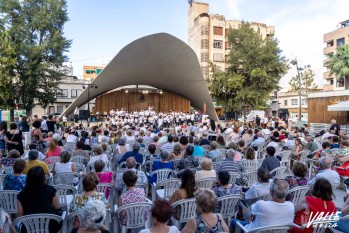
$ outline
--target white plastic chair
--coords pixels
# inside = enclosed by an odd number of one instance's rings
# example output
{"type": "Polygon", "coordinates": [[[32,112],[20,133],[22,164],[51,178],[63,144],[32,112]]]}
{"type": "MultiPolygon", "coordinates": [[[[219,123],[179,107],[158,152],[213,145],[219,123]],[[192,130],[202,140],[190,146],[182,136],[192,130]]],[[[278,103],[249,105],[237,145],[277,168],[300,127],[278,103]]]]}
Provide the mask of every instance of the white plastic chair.
{"type": "Polygon", "coordinates": [[[72,157],[71,162],[75,163],[79,163],[85,165],[87,164],[88,160],[88,158],[82,155],[76,155],[72,157]]]}
{"type": "Polygon", "coordinates": [[[242,199],[242,195],[236,194],[232,195],[228,195],[220,197],[217,200],[217,202],[220,206],[220,212],[221,216],[225,219],[227,223],[230,223],[231,217],[235,216],[236,212],[236,206],[240,203],[238,202],[242,199]]]}
{"type": "Polygon", "coordinates": [[[73,202],[74,196],[77,192],[77,191],[74,187],[67,185],[54,185],[55,189],[57,190],[57,194],[59,198],[60,207],[62,207],[62,209],[67,211],[68,210],[71,203],[73,202]]]}
{"type": "Polygon", "coordinates": [[[258,170],[259,166],[259,164],[258,160],[250,160],[246,159],[242,161],[244,162],[243,163],[244,167],[247,171],[252,170],[258,170]]]}
{"type": "Polygon", "coordinates": [[[83,212],[82,208],[81,210],[73,212],[66,216],[66,219],[65,217],[62,229],[63,228],[62,232],[70,233],[74,227],[74,221],[77,217],[78,218],[80,223],[83,223],[82,210],[83,212]]]}
{"type": "Polygon", "coordinates": [[[114,206],[115,202],[114,201],[115,194],[114,194],[115,189],[113,185],[108,183],[99,183],[96,187],[97,192],[102,193],[106,196],[106,195],[109,189],[109,193],[108,200],[110,204],[110,206],[114,206]]]}
{"type": "Polygon", "coordinates": [[[55,185],[60,185],[60,184],[72,186],[74,187],[79,186],[79,184],[81,180],[81,176],[79,173],[75,172],[63,172],[65,173],[60,173],[53,175],[52,180],[52,184],[55,185]]]}
{"type": "Polygon", "coordinates": [[[229,172],[230,176],[229,184],[230,183],[231,184],[235,184],[237,179],[239,178],[241,174],[236,172],[229,172]]]}
{"type": "Polygon", "coordinates": [[[150,219],[149,214],[152,207],[152,202],[143,202],[139,203],[136,203],[123,206],[117,209],[117,216],[119,216],[121,212],[125,211],[127,216],[127,221],[126,226],[122,225],[121,226],[121,231],[122,233],[126,233],[128,229],[140,229],[149,228],[149,223],[150,219]]]}
{"type": "Polygon", "coordinates": [[[290,200],[294,205],[298,204],[305,196],[310,189],[310,186],[306,186],[308,185],[304,186],[299,186],[294,188],[290,190],[289,189],[288,195],[290,195],[292,196],[292,200],[290,200]]]}
{"type": "Polygon", "coordinates": [[[1,174],[0,172],[0,190],[3,190],[3,186],[4,180],[7,175],[8,174],[1,174]]]}
{"type": "Polygon", "coordinates": [[[286,175],[285,173],[286,169],[286,167],[285,167],[280,166],[276,168],[271,171],[270,170],[270,175],[274,175],[273,174],[275,175],[272,177],[280,179],[284,179],[286,175]]]}
{"type": "Polygon", "coordinates": [[[0,191],[0,206],[3,210],[9,214],[12,214],[17,213],[17,196],[19,192],[20,191],[12,190],[6,190],[4,191],[0,191]]]}
{"type": "Polygon", "coordinates": [[[221,155],[217,155],[212,157],[212,162],[220,162],[226,159],[226,155],[224,154],[219,154],[221,155]]]}
{"type": "Polygon", "coordinates": [[[70,152],[74,151],[76,147],[76,143],[72,142],[67,142],[64,147],[64,148],[66,151],[70,151],[70,152]]]}
{"type": "Polygon", "coordinates": [[[95,172],[94,165],[94,161],[93,163],[87,164],[85,168],[85,173],[94,172],[95,172]]]}
{"type": "Polygon", "coordinates": [[[289,229],[290,229],[294,226],[292,225],[272,226],[266,227],[262,227],[256,228],[252,230],[248,231],[240,222],[237,222],[235,230],[235,233],[239,233],[243,232],[248,233],[287,233],[289,229]]]}
{"type": "Polygon", "coordinates": [[[86,167],[82,164],[77,162],[73,162],[74,166],[75,165],[77,173],[78,172],[83,171],[85,168],[86,167]]]}
{"type": "Polygon", "coordinates": [[[173,209],[176,210],[177,207],[180,208],[179,219],[174,218],[176,217],[171,217],[172,221],[177,227],[179,230],[181,224],[184,223],[188,222],[190,218],[195,216],[197,207],[196,200],[195,198],[189,198],[191,199],[186,199],[180,200],[172,204],[173,209]]]}
{"type": "Polygon", "coordinates": [[[50,165],[54,165],[55,163],[60,162],[60,156],[53,156],[48,158],[47,158],[43,161],[47,164],[50,165]]]}
{"type": "Polygon", "coordinates": [[[27,233],[36,233],[49,232],[49,223],[51,220],[55,220],[59,223],[63,221],[63,218],[56,215],[50,214],[31,214],[33,215],[28,215],[20,217],[15,219],[13,223],[14,226],[17,230],[17,232],[21,232],[21,227],[25,227],[27,231],[27,233]]]}
{"type": "Polygon", "coordinates": [[[204,178],[200,179],[195,182],[196,183],[196,187],[199,188],[205,188],[212,189],[213,186],[216,181],[216,178],[212,178],[212,177],[210,178],[204,178]]]}
{"type": "Polygon", "coordinates": [[[180,184],[180,179],[176,178],[171,178],[157,183],[153,189],[152,196],[152,201],[156,201],[155,200],[156,197],[161,198],[167,198],[167,199],[171,197],[175,191],[179,188],[180,184]]]}
{"type": "Polygon", "coordinates": [[[13,167],[11,166],[5,166],[1,168],[0,169],[0,174],[12,174],[13,172],[13,167]]]}
{"type": "Polygon", "coordinates": [[[247,186],[250,187],[255,183],[258,181],[257,178],[257,170],[252,170],[254,171],[248,171],[244,173],[242,173],[242,176],[246,178],[247,182],[247,186]]]}
{"type": "Polygon", "coordinates": [[[156,183],[152,185],[156,185],[155,184],[168,179],[172,177],[174,177],[174,171],[171,169],[160,169],[153,171],[147,175],[150,177],[156,176],[156,183]]]}

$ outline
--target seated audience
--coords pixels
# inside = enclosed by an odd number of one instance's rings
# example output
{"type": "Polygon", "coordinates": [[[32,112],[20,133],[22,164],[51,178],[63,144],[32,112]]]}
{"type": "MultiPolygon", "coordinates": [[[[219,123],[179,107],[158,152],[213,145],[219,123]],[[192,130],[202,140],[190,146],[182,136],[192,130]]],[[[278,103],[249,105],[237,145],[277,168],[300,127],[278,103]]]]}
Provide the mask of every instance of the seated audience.
{"type": "MultiPolygon", "coordinates": [[[[27,160],[28,159],[28,155],[30,150],[37,150],[37,146],[36,145],[32,143],[33,144],[29,144],[29,151],[28,151],[24,154],[23,158],[27,160]]],[[[42,153],[43,152],[38,151],[38,159],[42,161],[47,157],[42,153]]]]}
{"type": "Polygon", "coordinates": [[[27,161],[25,169],[23,173],[26,174],[27,174],[29,170],[33,167],[39,166],[42,167],[43,170],[45,174],[46,175],[50,176],[49,169],[46,163],[38,160],[38,151],[36,150],[30,150],[28,153],[28,158],[29,160],[27,161]]]}
{"type": "Polygon", "coordinates": [[[215,230],[214,232],[229,232],[229,229],[224,220],[220,214],[214,212],[217,202],[217,198],[213,191],[208,189],[200,189],[195,192],[195,196],[197,204],[197,215],[189,220],[181,232],[183,233],[202,232],[211,232],[215,230]]]}
{"type": "Polygon", "coordinates": [[[256,135],[257,135],[257,138],[251,143],[251,147],[252,147],[256,150],[258,149],[256,148],[260,145],[264,145],[265,141],[265,137],[264,139],[263,135],[261,131],[258,131],[256,135]]]}
{"type": "MultiPolygon", "coordinates": [[[[130,157],[126,159],[126,166],[127,170],[131,170],[131,171],[135,172],[138,178],[137,182],[142,183],[147,183],[147,177],[143,171],[139,170],[136,169],[137,163],[135,159],[136,158],[130,157]]],[[[121,193],[127,192],[126,191],[126,187],[123,181],[123,173],[119,173],[115,184],[115,188],[121,193]]]]}
{"type": "Polygon", "coordinates": [[[47,149],[46,153],[46,157],[59,156],[61,152],[61,147],[58,146],[58,141],[56,139],[52,139],[49,143],[48,149],[47,149]]]}
{"type": "Polygon", "coordinates": [[[135,143],[133,146],[133,150],[125,153],[122,157],[118,162],[118,164],[122,163],[122,162],[126,161],[126,159],[130,157],[134,157],[138,163],[142,164],[143,162],[143,155],[139,153],[140,148],[140,144],[139,143],[135,143]]]}
{"type": "Polygon", "coordinates": [[[317,144],[314,142],[314,138],[310,135],[307,135],[306,138],[307,143],[305,147],[305,149],[309,150],[310,152],[311,153],[312,153],[317,150],[319,149],[317,144]]]}
{"type": "Polygon", "coordinates": [[[83,189],[84,191],[80,194],[76,194],[75,196],[72,204],[69,211],[70,213],[73,212],[78,211],[84,208],[85,203],[89,201],[90,200],[99,200],[103,202],[106,207],[108,204],[106,198],[106,196],[102,193],[97,192],[97,185],[99,184],[99,180],[97,174],[92,172],[93,173],[88,173],[84,176],[82,181],[83,189]]]}
{"type": "Polygon", "coordinates": [[[12,166],[13,168],[13,173],[11,174],[7,174],[5,178],[4,179],[3,186],[3,190],[15,190],[20,191],[25,187],[27,176],[23,174],[23,172],[26,166],[26,161],[22,159],[17,159],[12,166]]]}
{"type": "Polygon", "coordinates": [[[147,161],[149,160],[160,159],[160,155],[156,154],[156,146],[154,144],[150,144],[148,147],[148,149],[149,155],[146,155],[146,159],[147,161]]]}
{"type": "Polygon", "coordinates": [[[242,172],[244,171],[244,167],[242,163],[243,162],[239,162],[235,161],[235,157],[238,152],[232,149],[228,149],[226,152],[226,159],[222,161],[221,162],[221,163],[217,165],[216,170],[218,172],[222,170],[224,170],[230,172],[242,172]]]}
{"type": "Polygon", "coordinates": [[[191,170],[187,169],[182,173],[181,178],[181,184],[179,189],[174,192],[169,201],[172,205],[175,202],[183,199],[192,198],[194,197],[194,193],[196,189],[195,184],[195,178],[194,174],[191,170]]]}
{"type": "MultiPolygon", "coordinates": [[[[332,198],[333,194],[331,183],[327,180],[323,178],[318,178],[315,183],[312,190],[312,195],[304,197],[295,207],[295,216],[294,220],[295,224],[301,226],[308,223],[309,216],[315,216],[319,213],[323,214],[323,216],[334,214],[338,211],[332,198]]],[[[302,229],[295,227],[289,232],[293,233],[300,232],[308,233],[312,233],[314,229],[311,227],[302,229]]]]}
{"type": "Polygon", "coordinates": [[[340,149],[341,147],[341,145],[339,143],[339,138],[336,136],[335,136],[331,138],[332,143],[331,144],[331,149],[340,149]]]}
{"type": "MultiPolygon", "coordinates": [[[[266,150],[267,156],[263,161],[261,166],[262,168],[266,168],[269,172],[275,169],[276,168],[280,167],[280,163],[279,159],[278,159],[274,156],[275,152],[275,148],[273,147],[267,147],[266,150]]],[[[275,174],[274,172],[274,174],[270,174],[271,179],[275,174]]]]}
{"type": "Polygon", "coordinates": [[[106,215],[106,208],[103,202],[98,200],[90,200],[86,202],[82,211],[82,223],[80,228],[75,228],[70,232],[73,233],[89,233],[96,232],[105,233],[109,233],[109,231],[105,225],[102,223],[105,221],[106,215]]]}
{"type": "Polygon", "coordinates": [[[2,157],[1,160],[1,165],[4,166],[12,166],[17,159],[20,158],[20,152],[18,150],[14,149],[13,149],[9,151],[7,157],[2,157]]]}
{"type": "Polygon", "coordinates": [[[212,160],[207,158],[203,158],[200,163],[200,167],[201,169],[195,173],[195,180],[197,180],[205,178],[216,177],[216,172],[213,168],[212,160]]]}
{"type": "Polygon", "coordinates": [[[338,173],[338,172],[331,170],[331,168],[332,162],[330,158],[326,157],[323,157],[319,159],[319,172],[309,181],[309,185],[313,186],[315,184],[316,180],[320,178],[324,178],[328,180],[332,185],[339,185],[340,183],[340,177],[338,173]]]}
{"type": "Polygon", "coordinates": [[[220,155],[221,153],[220,149],[218,149],[217,145],[218,147],[218,145],[216,141],[212,141],[210,144],[210,148],[208,153],[208,157],[211,158],[215,156],[220,155]]]}
{"type": "MultiPolygon", "coordinates": [[[[261,227],[266,227],[280,225],[292,225],[294,217],[295,208],[292,202],[285,201],[289,188],[288,183],[284,180],[276,180],[271,183],[270,188],[271,201],[266,201],[260,200],[251,206],[251,223],[240,221],[240,223],[249,231],[261,227]]],[[[236,222],[240,220],[232,219],[231,224],[231,232],[235,232],[236,222]]]]}
{"type": "Polygon", "coordinates": [[[126,139],[124,138],[120,138],[118,141],[118,145],[116,146],[116,150],[118,154],[122,155],[126,153],[128,150],[128,146],[126,144],[126,139]]]}
{"type": "Polygon", "coordinates": [[[181,144],[177,143],[174,146],[173,152],[170,157],[170,160],[181,159],[183,158],[182,148],[181,144]]]}
{"type": "Polygon", "coordinates": [[[207,134],[208,133],[204,132],[201,139],[200,144],[200,146],[206,145],[210,145],[210,142],[207,138],[207,134]]]}
{"type": "Polygon", "coordinates": [[[292,134],[288,134],[287,140],[283,145],[284,148],[289,149],[295,147],[295,143],[294,136],[292,134]]]}
{"type": "MultiPolygon", "coordinates": [[[[341,209],[341,213],[338,215],[342,217],[347,217],[349,214],[349,194],[347,194],[344,199],[345,201],[341,209]]],[[[349,228],[349,219],[345,220],[341,220],[337,221],[337,227],[335,227],[335,229],[341,232],[346,232],[349,228]]]]}
{"type": "Polygon", "coordinates": [[[330,143],[328,142],[323,142],[322,145],[322,149],[316,152],[314,156],[313,155],[313,159],[318,159],[322,157],[329,156],[327,157],[332,157],[332,154],[330,148],[330,143]]]}
{"type": "MultiPolygon", "coordinates": [[[[17,199],[18,217],[34,214],[55,214],[59,215],[62,211],[60,207],[59,200],[56,189],[52,186],[46,184],[45,179],[45,174],[43,169],[39,166],[35,166],[28,171],[26,184],[22,191],[18,194],[17,199]]],[[[59,224],[55,221],[50,221],[49,226],[49,232],[57,232],[60,230],[62,223],[59,224]]],[[[31,156],[29,153],[29,157],[31,156]]]]}
{"type": "Polygon", "coordinates": [[[56,162],[53,167],[52,172],[53,174],[57,174],[65,172],[75,172],[77,171],[76,167],[73,162],[70,162],[71,158],[71,153],[67,151],[62,151],[60,154],[60,162],[56,162]]]}
{"type": "Polygon", "coordinates": [[[168,153],[172,153],[173,151],[173,150],[175,143],[173,142],[173,138],[174,139],[172,135],[168,135],[167,140],[168,138],[167,143],[163,144],[161,147],[161,151],[167,151],[168,153]]]}
{"type": "MultiPolygon", "coordinates": [[[[153,161],[152,170],[153,171],[155,171],[161,169],[170,169],[174,170],[174,163],[171,161],[169,161],[169,155],[168,151],[163,151],[160,153],[161,161],[153,161]]],[[[151,176],[153,177],[148,177],[149,184],[150,183],[155,183],[157,182],[157,178],[156,175],[151,176]]]]}
{"type": "Polygon", "coordinates": [[[271,182],[272,182],[272,179],[270,179],[270,175],[268,170],[265,168],[259,168],[257,172],[257,182],[250,187],[246,192],[245,195],[245,199],[248,200],[252,200],[248,202],[251,203],[254,201],[251,199],[255,199],[265,195],[269,194],[271,182]]]}
{"type": "Polygon", "coordinates": [[[187,168],[194,168],[198,167],[199,164],[198,163],[192,155],[194,151],[194,147],[192,145],[188,145],[186,148],[186,157],[181,159],[178,164],[177,167],[178,170],[181,170],[187,168]]]}
{"type": "Polygon", "coordinates": [[[195,138],[194,141],[194,149],[193,156],[205,156],[205,152],[204,147],[203,149],[200,145],[200,140],[199,138],[195,138]]]}
{"type": "Polygon", "coordinates": [[[226,143],[223,136],[221,135],[218,136],[216,142],[217,140],[218,146],[216,146],[220,149],[225,149],[227,148],[226,143]]]}
{"type": "MultiPolygon", "coordinates": [[[[120,196],[119,199],[119,207],[129,204],[132,204],[140,202],[146,202],[146,198],[145,193],[143,188],[139,188],[135,187],[138,178],[137,174],[133,171],[132,170],[128,170],[123,173],[123,181],[127,187],[127,191],[120,196]]],[[[122,225],[126,225],[127,221],[127,213],[122,211],[119,215],[119,220],[122,225]]]]}
{"type": "MultiPolygon", "coordinates": [[[[97,146],[93,148],[93,153],[88,162],[88,164],[91,164],[97,161],[97,160],[101,160],[106,164],[108,164],[108,156],[105,154],[103,154],[103,150],[101,146],[97,146]]],[[[107,166],[103,169],[106,171],[108,171],[109,168],[107,166]]]]}
{"type": "Polygon", "coordinates": [[[17,233],[17,232],[13,225],[11,218],[4,210],[0,208],[0,232],[9,233],[17,233]],[[8,229],[9,231],[6,230],[8,229]]]}
{"type": "MultiPolygon", "coordinates": [[[[306,177],[307,173],[307,167],[304,163],[300,162],[296,162],[293,166],[292,170],[293,176],[288,176],[284,179],[288,182],[289,186],[290,191],[291,190],[296,187],[301,186],[307,185],[308,183],[308,178],[306,177]]],[[[290,200],[292,199],[286,198],[286,200],[290,200]]]]}
{"type": "Polygon", "coordinates": [[[80,139],[80,141],[78,141],[76,145],[76,149],[73,151],[72,155],[75,156],[77,155],[84,156],[88,157],[89,155],[88,151],[87,151],[83,149],[84,145],[84,141],[83,143],[80,139]]]}
{"type": "Polygon", "coordinates": [[[275,148],[279,146],[279,145],[276,141],[275,137],[273,136],[271,136],[270,139],[269,144],[268,142],[267,147],[274,147],[275,148]]]}
{"type": "Polygon", "coordinates": [[[167,199],[158,199],[154,201],[153,206],[151,210],[151,213],[153,225],[150,229],[145,229],[140,231],[140,233],[155,233],[153,232],[160,233],[179,233],[178,227],[174,226],[170,226],[167,224],[171,218],[172,216],[173,208],[167,199]]]}

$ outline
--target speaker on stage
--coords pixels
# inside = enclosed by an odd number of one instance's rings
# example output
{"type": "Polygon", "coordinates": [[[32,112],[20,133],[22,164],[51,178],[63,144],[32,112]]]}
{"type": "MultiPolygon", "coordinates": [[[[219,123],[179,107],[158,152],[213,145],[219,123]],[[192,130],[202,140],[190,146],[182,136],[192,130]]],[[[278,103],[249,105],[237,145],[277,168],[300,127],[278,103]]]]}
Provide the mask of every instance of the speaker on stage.
{"type": "Polygon", "coordinates": [[[86,120],[90,117],[90,113],[89,110],[79,110],[79,119],[81,120],[82,119],[86,120]]]}

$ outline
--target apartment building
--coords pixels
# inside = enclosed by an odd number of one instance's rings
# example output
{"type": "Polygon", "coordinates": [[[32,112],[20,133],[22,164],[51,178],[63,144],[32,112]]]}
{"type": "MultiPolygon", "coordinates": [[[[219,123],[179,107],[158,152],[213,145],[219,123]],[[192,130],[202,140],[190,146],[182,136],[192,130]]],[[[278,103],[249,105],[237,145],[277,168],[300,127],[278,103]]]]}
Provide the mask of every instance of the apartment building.
{"type": "MultiPolygon", "coordinates": [[[[38,105],[33,108],[33,115],[37,115],[39,116],[51,114],[59,114],[63,112],[80,94],[83,90],[83,86],[89,81],[83,79],[79,79],[75,76],[65,76],[61,81],[57,89],[56,96],[57,98],[55,103],[51,104],[46,108],[42,108],[42,106],[38,105]]],[[[95,100],[90,100],[90,108],[91,113],[95,105],[95,100]]],[[[87,110],[87,103],[81,107],[80,110],[87,110]]]]}
{"type": "Polygon", "coordinates": [[[326,70],[323,74],[324,82],[324,86],[323,84],[324,91],[339,90],[348,90],[349,88],[349,80],[347,79],[337,80],[335,76],[330,76],[328,67],[325,66],[327,58],[326,55],[331,54],[336,52],[337,47],[341,46],[342,45],[349,44],[349,19],[347,20],[339,23],[337,29],[328,33],[324,34],[323,39],[324,44],[325,42],[325,47],[323,50],[323,54],[325,55],[324,66],[326,70]]]}
{"type": "MultiPolygon", "coordinates": [[[[225,63],[226,57],[229,54],[230,48],[227,37],[229,28],[235,29],[239,28],[241,21],[235,20],[226,20],[223,15],[213,14],[209,14],[209,4],[191,1],[188,12],[188,44],[196,53],[201,66],[202,72],[205,79],[209,82],[210,73],[209,62],[211,61],[223,71],[227,68],[225,63]]],[[[260,33],[263,38],[274,36],[275,28],[262,23],[250,22],[252,28],[260,33]]]]}

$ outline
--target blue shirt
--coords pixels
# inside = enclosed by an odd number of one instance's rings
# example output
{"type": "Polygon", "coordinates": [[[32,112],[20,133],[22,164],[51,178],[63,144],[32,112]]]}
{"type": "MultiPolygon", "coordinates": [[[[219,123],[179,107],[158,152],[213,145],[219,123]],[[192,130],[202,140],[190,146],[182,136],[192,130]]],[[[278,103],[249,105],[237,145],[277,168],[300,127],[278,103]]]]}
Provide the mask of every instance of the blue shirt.
{"type": "Polygon", "coordinates": [[[210,158],[214,157],[214,156],[222,154],[220,153],[222,152],[218,149],[210,151],[209,150],[208,157],[210,158]]]}
{"type": "MultiPolygon", "coordinates": [[[[161,169],[172,169],[172,170],[174,169],[174,165],[173,162],[169,162],[167,163],[160,161],[154,161],[153,164],[153,171],[155,171],[161,169]]],[[[151,176],[153,177],[148,176],[148,179],[149,183],[153,183],[154,181],[156,184],[157,178],[157,176],[155,175],[151,176]]]]}
{"type": "Polygon", "coordinates": [[[139,151],[134,150],[132,151],[126,152],[123,156],[118,162],[118,164],[119,164],[127,160],[127,158],[132,157],[134,157],[136,161],[136,162],[141,164],[143,161],[143,155],[138,152],[139,151]]]}
{"type": "Polygon", "coordinates": [[[14,176],[12,174],[8,174],[5,178],[4,181],[4,185],[3,189],[6,190],[14,190],[21,191],[24,187],[26,184],[26,180],[27,176],[26,175],[14,176]]]}
{"type": "Polygon", "coordinates": [[[198,145],[194,145],[194,149],[193,156],[203,156],[205,155],[205,151],[202,147],[198,145]]]}

